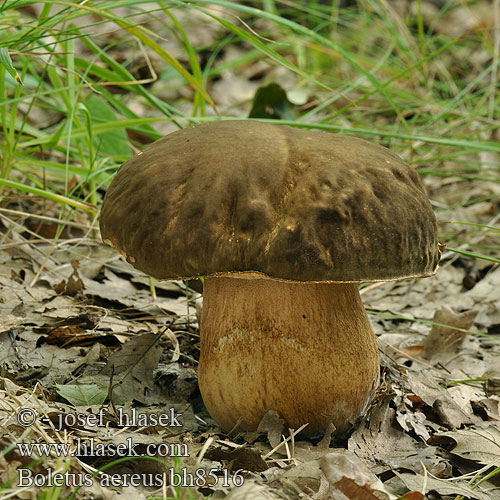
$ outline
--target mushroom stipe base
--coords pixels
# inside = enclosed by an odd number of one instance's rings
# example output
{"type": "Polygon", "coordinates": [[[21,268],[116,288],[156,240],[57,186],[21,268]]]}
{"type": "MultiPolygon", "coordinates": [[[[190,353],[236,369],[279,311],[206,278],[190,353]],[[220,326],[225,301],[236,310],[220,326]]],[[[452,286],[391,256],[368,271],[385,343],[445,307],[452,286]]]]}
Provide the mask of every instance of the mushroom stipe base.
{"type": "Polygon", "coordinates": [[[272,279],[214,277],[204,279],[204,303],[201,328],[201,353],[199,367],[199,383],[202,396],[208,411],[223,429],[230,431],[242,416],[239,428],[245,430],[256,430],[266,411],[270,409],[277,411],[290,427],[295,429],[306,423],[310,424],[302,433],[312,435],[322,433],[332,421],[338,434],[347,430],[366,409],[377,389],[379,378],[379,358],[376,340],[361,300],[356,284],[285,282],[272,279]]]}

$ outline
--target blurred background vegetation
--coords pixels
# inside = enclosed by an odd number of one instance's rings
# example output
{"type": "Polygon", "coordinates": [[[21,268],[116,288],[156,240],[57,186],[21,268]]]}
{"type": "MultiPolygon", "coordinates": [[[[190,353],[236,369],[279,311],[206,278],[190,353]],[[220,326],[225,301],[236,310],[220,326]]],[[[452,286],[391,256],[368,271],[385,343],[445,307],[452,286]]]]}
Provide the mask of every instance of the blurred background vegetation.
{"type": "MultiPolygon", "coordinates": [[[[56,219],[53,237],[62,236],[69,226],[87,228],[86,236],[97,237],[96,218],[106,188],[120,164],[151,142],[180,127],[204,121],[248,117],[360,136],[392,148],[424,176],[424,181],[440,221],[491,222],[499,212],[500,146],[498,85],[500,41],[499,0],[317,0],[313,1],[271,0],[232,2],[221,0],[164,1],[110,0],[95,2],[5,0],[0,3],[0,187],[3,207],[41,214],[56,219]],[[473,206],[471,213],[459,210],[473,206]]],[[[465,252],[491,254],[492,248],[484,248],[460,228],[441,225],[441,239],[465,252]]]]}

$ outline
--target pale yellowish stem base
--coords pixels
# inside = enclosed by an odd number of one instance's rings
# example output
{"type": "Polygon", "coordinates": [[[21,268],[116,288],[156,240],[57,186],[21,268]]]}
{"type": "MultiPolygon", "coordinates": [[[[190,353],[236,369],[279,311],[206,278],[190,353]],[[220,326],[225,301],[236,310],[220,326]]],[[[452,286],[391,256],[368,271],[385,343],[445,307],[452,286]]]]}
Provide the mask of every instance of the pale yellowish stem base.
{"type": "Polygon", "coordinates": [[[201,331],[201,354],[199,366],[199,385],[207,409],[223,429],[230,430],[242,416],[241,429],[255,430],[267,409],[276,410],[293,429],[309,422],[306,432],[312,434],[324,431],[331,420],[339,432],[346,430],[366,408],[377,388],[379,377],[379,358],[376,340],[360,298],[356,284],[298,283],[256,278],[250,279],[219,277],[206,279],[204,285],[204,300],[201,331]]]}

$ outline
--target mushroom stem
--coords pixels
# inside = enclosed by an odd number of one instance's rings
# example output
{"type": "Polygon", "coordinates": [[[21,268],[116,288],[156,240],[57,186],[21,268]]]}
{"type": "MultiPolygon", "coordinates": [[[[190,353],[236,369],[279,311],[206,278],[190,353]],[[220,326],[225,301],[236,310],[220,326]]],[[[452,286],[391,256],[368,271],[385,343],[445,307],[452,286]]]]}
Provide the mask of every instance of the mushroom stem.
{"type": "Polygon", "coordinates": [[[276,410],[293,429],[309,422],[305,434],[316,434],[326,429],[330,420],[336,427],[337,433],[347,430],[366,409],[376,390],[379,378],[379,358],[376,340],[355,284],[310,283],[281,281],[263,278],[247,278],[212,277],[204,280],[204,301],[201,330],[201,354],[199,366],[199,385],[204,402],[211,415],[223,429],[231,429],[242,416],[241,429],[255,430],[267,409],[276,410]]]}

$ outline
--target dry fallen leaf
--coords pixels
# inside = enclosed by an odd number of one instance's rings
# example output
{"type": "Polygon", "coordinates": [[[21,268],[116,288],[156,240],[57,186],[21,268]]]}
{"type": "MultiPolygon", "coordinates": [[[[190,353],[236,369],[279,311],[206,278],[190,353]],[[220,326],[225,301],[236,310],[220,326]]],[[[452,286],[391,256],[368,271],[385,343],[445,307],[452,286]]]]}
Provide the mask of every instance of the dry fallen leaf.
{"type": "Polygon", "coordinates": [[[262,472],[270,468],[255,449],[241,447],[227,452],[220,447],[206,451],[205,457],[211,460],[225,463],[229,471],[236,471],[240,469],[253,472],[262,472]]]}
{"type": "Polygon", "coordinates": [[[466,334],[459,330],[447,328],[439,325],[446,325],[462,329],[470,329],[479,311],[474,310],[458,313],[448,306],[444,304],[435,314],[433,320],[437,324],[432,326],[431,330],[424,342],[424,347],[421,356],[428,360],[440,360],[447,359],[455,355],[460,348],[465,338],[466,334]]]}
{"type": "Polygon", "coordinates": [[[114,353],[108,358],[104,373],[109,374],[113,373],[113,391],[112,396],[114,404],[121,404],[135,399],[138,401],[145,403],[145,397],[147,389],[152,390],[154,386],[153,371],[158,365],[162,353],[162,349],[157,341],[158,336],[151,334],[145,334],[134,337],[123,345],[120,350],[114,353]]]}
{"type": "Polygon", "coordinates": [[[231,490],[228,495],[226,495],[220,491],[216,492],[214,496],[210,498],[214,500],[264,500],[278,500],[280,497],[270,492],[269,488],[250,480],[250,481],[247,480],[242,486],[231,490]]]}
{"type": "Polygon", "coordinates": [[[399,499],[397,500],[425,500],[425,498],[423,494],[419,492],[415,491],[411,491],[411,492],[406,493],[399,499]]]}
{"type": "Polygon", "coordinates": [[[414,394],[419,397],[429,406],[434,408],[440,412],[441,419],[444,425],[448,427],[458,428],[464,424],[470,424],[479,422],[479,419],[472,412],[472,407],[469,412],[461,408],[453,399],[448,391],[436,382],[438,373],[429,369],[425,369],[418,372],[409,371],[407,375],[407,379],[409,387],[414,394]]]}
{"type": "Polygon", "coordinates": [[[389,395],[372,406],[366,425],[359,426],[348,440],[348,449],[370,466],[370,469],[378,474],[391,469],[404,467],[414,470],[422,470],[422,464],[431,469],[439,460],[435,448],[415,439],[394,425],[396,411],[389,406],[393,398],[389,395]]]}
{"type": "Polygon", "coordinates": [[[456,480],[452,481],[441,479],[437,479],[431,476],[426,476],[418,474],[404,473],[402,474],[395,471],[393,472],[403,481],[407,488],[411,490],[424,491],[427,493],[431,491],[435,491],[442,495],[462,495],[466,498],[478,500],[491,500],[498,497],[490,496],[490,492],[481,492],[479,488],[473,490],[465,480],[456,480]]]}
{"type": "Polygon", "coordinates": [[[405,418],[399,413],[396,417],[398,422],[404,430],[408,431],[412,430],[425,441],[430,437],[429,433],[425,425],[426,418],[424,414],[420,412],[415,412],[413,413],[409,413],[404,416],[405,418]]]}
{"type": "Polygon", "coordinates": [[[79,292],[83,290],[84,286],[83,282],[78,272],[79,264],[78,260],[74,259],[71,262],[73,270],[72,274],[68,278],[67,280],[64,280],[57,284],[54,289],[58,293],[71,296],[75,296],[79,292]]]}
{"type": "Polygon", "coordinates": [[[275,410],[267,410],[259,424],[257,431],[261,433],[267,433],[267,437],[272,448],[276,448],[281,442],[281,437],[283,433],[284,425],[284,421],[275,410]]]}
{"type": "Polygon", "coordinates": [[[431,440],[436,441],[443,437],[447,437],[453,439],[457,444],[450,452],[465,459],[473,460],[485,465],[494,464],[500,464],[500,431],[498,427],[489,424],[489,427],[472,429],[463,429],[455,431],[436,433],[431,440]]]}
{"type": "Polygon", "coordinates": [[[365,463],[352,453],[346,450],[340,450],[326,454],[321,460],[321,469],[331,487],[330,493],[335,499],[340,491],[348,499],[371,500],[378,500],[382,498],[388,499],[392,497],[386,490],[379,478],[372,472],[368,468],[365,463]],[[377,495],[373,494],[377,490],[377,495]]]}

